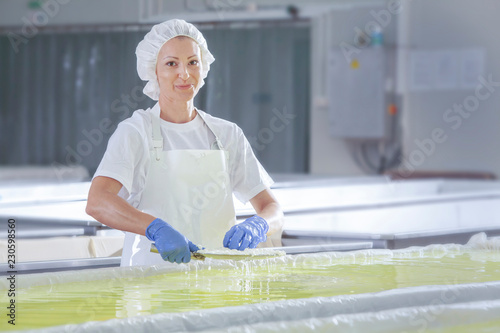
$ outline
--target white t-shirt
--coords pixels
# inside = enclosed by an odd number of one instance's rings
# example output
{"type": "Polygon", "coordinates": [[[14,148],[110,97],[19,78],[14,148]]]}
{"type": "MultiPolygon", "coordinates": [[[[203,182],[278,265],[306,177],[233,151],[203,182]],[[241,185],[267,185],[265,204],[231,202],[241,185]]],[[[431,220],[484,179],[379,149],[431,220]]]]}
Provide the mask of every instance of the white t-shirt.
{"type": "MultiPolygon", "coordinates": [[[[109,140],[107,149],[100,164],[95,173],[94,177],[103,176],[115,179],[124,185],[118,194],[128,201],[133,207],[138,207],[146,180],[150,159],[150,152],[152,145],[152,128],[151,117],[160,113],[158,102],[154,107],[146,110],[136,110],[131,117],[121,122],[109,140]]],[[[218,118],[197,110],[199,113],[203,113],[205,119],[217,135],[223,147],[229,154],[229,170],[231,183],[234,195],[244,204],[257,194],[272,185],[273,181],[256,158],[248,141],[239,127],[234,123],[218,118]]],[[[195,119],[187,123],[180,124],[168,122],[160,119],[160,124],[164,145],[164,150],[210,149],[215,140],[215,136],[200,116],[196,115],[195,119]]]]}

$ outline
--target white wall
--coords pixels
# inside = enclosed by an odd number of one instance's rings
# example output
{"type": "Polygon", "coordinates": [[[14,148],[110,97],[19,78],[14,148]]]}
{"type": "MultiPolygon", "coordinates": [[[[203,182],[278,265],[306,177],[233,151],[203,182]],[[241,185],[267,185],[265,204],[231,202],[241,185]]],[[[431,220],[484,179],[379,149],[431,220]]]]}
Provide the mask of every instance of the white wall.
{"type": "MultiPolygon", "coordinates": [[[[405,107],[403,117],[403,123],[406,130],[405,145],[406,165],[413,167],[417,170],[426,170],[485,171],[492,172],[500,176],[500,86],[498,86],[488,99],[481,100],[476,111],[471,112],[467,118],[454,114],[455,118],[460,117],[461,123],[443,119],[445,113],[456,104],[462,104],[466,99],[473,100],[476,93],[474,89],[463,90],[418,92],[408,90],[405,94],[405,107]],[[429,141],[434,129],[441,129],[446,137],[445,142],[433,144],[429,141]],[[427,142],[427,149],[420,148],[415,140],[427,142]],[[423,156],[418,151],[425,152],[425,158],[421,164],[417,155],[423,156]]],[[[500,82],[500,39],[495,36],[500,27],[498,16],[500,9],[500,2],[496,0],[442,0],[440,1],[412,1],[409,7],[409,29],[408,42],[410,47],[414,49],[432,50],[478,48],[485,49],[484,77],[492,76],[494,82],[500,82]]],[[[480,93],[487,93],[484,87],[480,93]]]]}

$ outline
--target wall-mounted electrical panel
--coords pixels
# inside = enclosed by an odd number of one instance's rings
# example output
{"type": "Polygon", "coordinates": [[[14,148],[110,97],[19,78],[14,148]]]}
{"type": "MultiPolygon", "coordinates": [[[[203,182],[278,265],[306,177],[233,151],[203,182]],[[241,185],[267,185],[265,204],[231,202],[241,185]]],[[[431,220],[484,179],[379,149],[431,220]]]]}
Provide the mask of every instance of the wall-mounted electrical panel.
{"type": "Polygon", "coordinates": [[[386,135],[386,115],[385,86],[386,79],[385,62],[385,51],[383,47],[367,47],[348,54],[343,51],[337,46],[329,55],[327,89],[329,105],[330,132],[332,137],[339,138],[364,139],[383,139],[386,135]]]}

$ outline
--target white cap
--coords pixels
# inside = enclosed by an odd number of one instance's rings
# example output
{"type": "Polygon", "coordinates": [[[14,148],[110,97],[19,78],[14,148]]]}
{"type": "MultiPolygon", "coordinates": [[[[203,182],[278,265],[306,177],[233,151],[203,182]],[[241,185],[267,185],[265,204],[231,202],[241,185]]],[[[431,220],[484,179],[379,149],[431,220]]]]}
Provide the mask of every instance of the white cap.
{"type": "Polygon", "coordinates": [[[193,25],[183,20],[176,19],[172,19],[156,25],[152,27],[151,31],[147,33],[142,41],[138,45],[136,49],[137,63],[137,70],[140,78],[145,81],[148,81],[143,90],[144,94],[155,100],[159,99],[160,90],[156,74],[156,67],[158,54],[162,46],[169,40],[178,36],[186,36],[191,38],[199,45],[201,52],[201,78],[200,87],[204,85],[204,80],[207,76],[211,64],[215,59],[208,49],[206,41],[200,31],[193,25]]]}

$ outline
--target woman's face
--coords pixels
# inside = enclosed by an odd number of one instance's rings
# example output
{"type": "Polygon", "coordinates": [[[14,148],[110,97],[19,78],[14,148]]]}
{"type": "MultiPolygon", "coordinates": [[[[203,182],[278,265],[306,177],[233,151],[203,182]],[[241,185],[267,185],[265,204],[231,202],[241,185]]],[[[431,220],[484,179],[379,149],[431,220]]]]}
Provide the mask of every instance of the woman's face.
{"type": "Polygon", "coordinates": [[[200,88],[201,64],[201,58],[200,49],[197,43],[189,37],[175,37],[164,44],[159,52],[156,68],[156,72],[160,89],[160,98],[165,98],[172,101],[188,101],[194,98],[200,88]]]}

